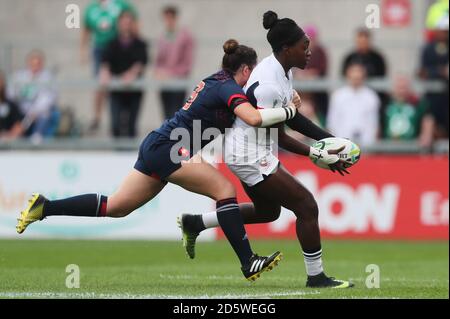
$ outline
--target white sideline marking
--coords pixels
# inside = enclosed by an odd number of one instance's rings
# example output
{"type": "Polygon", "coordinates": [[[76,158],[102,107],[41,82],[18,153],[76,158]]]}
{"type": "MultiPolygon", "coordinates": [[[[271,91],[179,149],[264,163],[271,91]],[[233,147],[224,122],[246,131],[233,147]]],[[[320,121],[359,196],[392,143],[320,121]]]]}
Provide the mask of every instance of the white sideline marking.
{"type": "MultiPolygon", "coordinates": [[[[163,279],[172,280],[204,280],[205,278],[215,280],[233,280],[242,281],[242,276],[224,275],[209,275],[205,277],[206,276],[196,275],[173,275],[159,274],[159,277],[163,279]]],[[[281,281],[285,281],[292,282],[292,279],[278,276],[274,276],[272,275],[269,279],[269,277],[264,280],[275,280],[279,282],[281,281]]],[[[364,282],[365,277],[359,280],[364,282]]]]}
{"type": "MultiPolygon", "coordinates": [[[[393,278],[387,277],[382,277],[380,282],[394,282],[421,283],[438,283],[447,282],[448,284],[449,280],[447,279],[413,279],[402,277],[393,278]]],[[[357,277],[355,278],[349,278],[350,281],[360,282],[364,282],[366,278],[361,277],[357,277]]]]}
{"type": "Polygon", "coordinates": [[[284,297],[295,296],[317,295],[321,293],[317,291],[306,292],[304,291],[295,291],[291,292],[270,293],[258,294],[239,294],[235,295],[231,294],[223,295],[199,295],[195,296],[181,295],[162,295],[140,294],[106,294],[90,292],[82,293],[49,292],[0,292],[0,298],[34,298],[39,299],[43,298],[66,299],[89,299],[93,298],[98,299],[236,299],[259,298],[284,297]]]}
{"type": "MultiPolygon", "coordinates": [[[[192,280],[193,279],[202,279],[202,281],[205,277],[204,276],[181,275],[170,275],[160,274],[159,277],[163,279],[177,280],[184,279],[192,280]]],[[[207,279],[220,280],[242,280],[242,276],[223,275],[223,276],[214,275],[206,276],[207,279]]]]}

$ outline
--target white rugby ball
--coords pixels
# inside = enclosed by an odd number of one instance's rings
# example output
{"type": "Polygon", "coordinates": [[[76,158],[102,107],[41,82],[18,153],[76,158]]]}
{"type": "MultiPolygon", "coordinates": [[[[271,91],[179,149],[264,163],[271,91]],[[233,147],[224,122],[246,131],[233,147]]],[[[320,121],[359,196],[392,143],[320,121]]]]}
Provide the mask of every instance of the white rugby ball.
{"type": "MultiPolygon", "coordinates": [[[[340,158],[346,162],[345,166],[346,168],[350,167],[358,162],[360,158],[360,148],[356,144],[349,140],[344,138],[334,137],[330,137],[315,142],[313,146],[318,149],[325,150],[331,150],[338,149],[344,146],[343,150],[337,154],[340,158]]],[[[325,169],[329,169],[328,165],[324,164],[316,159],[312,159],[313,163],[319,167],[325,169]]]]}

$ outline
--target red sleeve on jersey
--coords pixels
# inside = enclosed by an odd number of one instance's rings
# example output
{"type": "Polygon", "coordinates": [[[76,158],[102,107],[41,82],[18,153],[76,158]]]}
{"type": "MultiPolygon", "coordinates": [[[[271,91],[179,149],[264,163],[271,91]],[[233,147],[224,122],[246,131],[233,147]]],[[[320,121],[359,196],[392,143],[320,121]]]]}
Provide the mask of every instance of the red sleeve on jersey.
{"type": "MultiPolygon", "coordinates": [[[[227,103],[228,107],[231,107],[231,102],[232,104],[233,100],[238,98],[241,99],[246,100],[243,102],[248,102],[248,100],[247,96],[246,96],[242,94],[234,94],[230,96],[227,103]]],[[[244,103],[242,102],[243,103],[238,103],[240,104],[244,103]]],[[[236,104],[235,106],[237,106],[236,104]]]]}
{"type": "Polygon", "coordinates": [[[235,109],[235,108],[244,103],[248,103],[249,101],[240,97],[239,98],[233,99],[232,103],[231,101],[230,109],[234,111],[235,109]]]}

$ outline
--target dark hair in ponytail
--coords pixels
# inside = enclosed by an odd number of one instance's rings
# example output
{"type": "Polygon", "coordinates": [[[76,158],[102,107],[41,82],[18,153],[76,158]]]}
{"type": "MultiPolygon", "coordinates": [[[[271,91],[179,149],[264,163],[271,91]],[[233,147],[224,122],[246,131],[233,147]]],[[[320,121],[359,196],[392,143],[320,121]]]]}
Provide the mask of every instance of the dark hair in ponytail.
{"type": "Polygon", "coordinates": [[[257,55],[254,49],[240,44],[234,39],[229,39],[223,44],[223,49],[225,53],[222,60],[222,69],[223,69],[233,74],[235,74],[240,67],[244,64],[252,68],[257,62],[257,55]]]}
{"type": "Polygon", "coordinates": [[[263,16],[263,27],[268,30],[267,39],[271,46],[273,51],[276,53],[280,52],[284,46],[290,46],[294,45],[297,41],[301,40],[305,34],[303,30],[291,19],[287,18],[279,19],[277,13],[269,10],[263,16]]]}
{"type": "Polygon", "coordinates": [[[270,11],[265,12],[263,16],[263,27],[267,30],[269,30],[274,27],[278,20],[279,22],[277,13],[274,12],[269,10],[270,11]]]}

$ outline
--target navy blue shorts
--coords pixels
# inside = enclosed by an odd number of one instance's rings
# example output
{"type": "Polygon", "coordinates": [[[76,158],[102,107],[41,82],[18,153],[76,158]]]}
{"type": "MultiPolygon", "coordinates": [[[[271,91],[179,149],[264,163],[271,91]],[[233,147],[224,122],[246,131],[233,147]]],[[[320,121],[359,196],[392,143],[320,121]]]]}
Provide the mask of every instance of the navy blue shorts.
{"type": "Polygon", "coordinates": [[[166,183],[166,178],[181,167],[181,160],[189,160],[190,155],[186,148],[180,146],[179,144],[175,146],[178,142],[170,139],[156,132],[152,132],[144,139],[140,146],[137,160],[134,166],[134,168],[142,173],[160,180],[166,183]],[[173,153],[171,160],[171,152],[173,153]]]}

